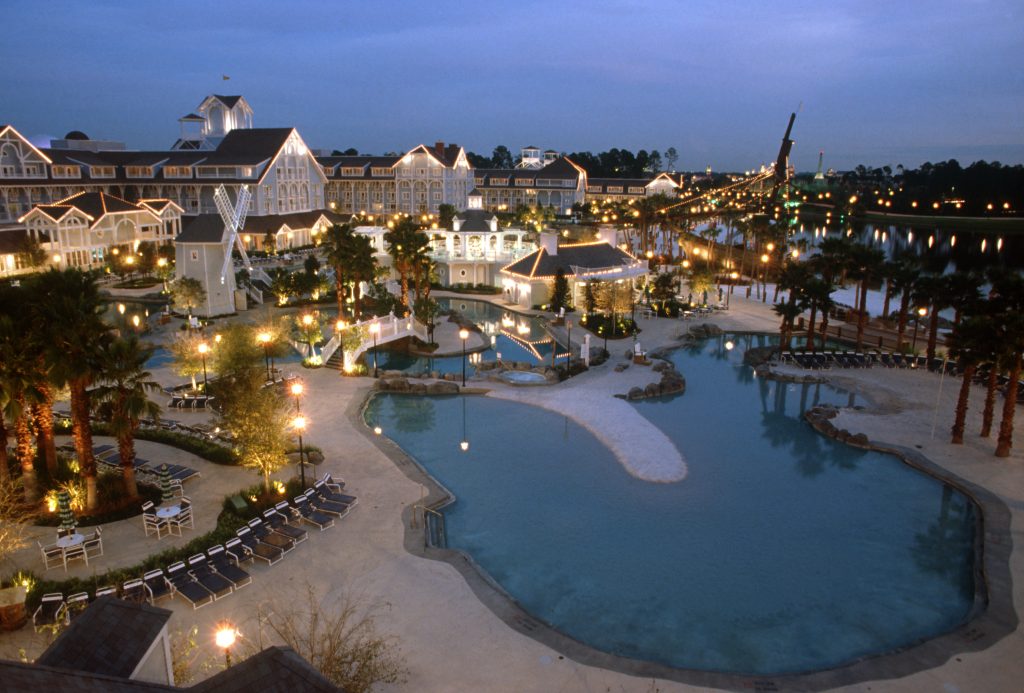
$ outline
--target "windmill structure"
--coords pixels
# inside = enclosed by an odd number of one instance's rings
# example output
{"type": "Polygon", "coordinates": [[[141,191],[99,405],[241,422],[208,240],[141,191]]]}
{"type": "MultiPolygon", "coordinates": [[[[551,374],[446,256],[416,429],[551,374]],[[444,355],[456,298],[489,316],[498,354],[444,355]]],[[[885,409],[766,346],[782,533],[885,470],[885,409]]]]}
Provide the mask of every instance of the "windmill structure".
{"type": "Polygon", "coordinates": [[[225,285],[232,270],[232,249],[237,247],[246,270],[251,271],[251,265],[241,237],[240,232],[244,225],[247,213],[251,200],[251,194],[248,185],[241,185],[236,203],[232,204],[229,196],[225,187],[221,184],[214,192],[214,200],[224,224],[224,231],[221,242],[224,246],[224,259],[220,277],[220,285],[225,285]]]}

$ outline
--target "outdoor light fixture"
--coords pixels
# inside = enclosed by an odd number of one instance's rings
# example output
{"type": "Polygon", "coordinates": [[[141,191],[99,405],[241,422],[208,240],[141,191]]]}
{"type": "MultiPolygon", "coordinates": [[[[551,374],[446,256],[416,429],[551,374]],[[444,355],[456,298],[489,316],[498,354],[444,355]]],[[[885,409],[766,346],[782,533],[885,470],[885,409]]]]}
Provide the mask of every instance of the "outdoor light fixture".
{"type": "Polygon", "coordinates": [[[235,628],[229,624],[225,623],[219,625],[215,633],[215,641],[217,646],[224,650],[226,667],[231,667],[230,653],[230,649],[234,644],[236,640],[237,632],[235,628]]]}
{"type": "Polygon", "coordinates": [[[466,383],[466,341],[469,336],[469,331],[464,328],[459,330],[458,335],[462,342],[462,386],[465,387],[466,383]]]}
{"type": "Polygon", "coordinates": [[[126,311],[126,307],[123,303],[119,303],[117,307],[119,314],[124,315],[125,311],[126,311]]]}
{"type": "Polygon", "coordinates": [[[267,374],[267,379],[268,381],[272,380],[270,356],[269,351],[269,343],[271,340],[271,336],[269,332],[264,331],[257,335],[257,339],[262,345],[264,349],[267,374]]]}
{"type": "Polygon", "coordinates": [[[203,389],[204,395],[208,395],[208,383],[206,363],[206,354],[210,348],[208,346],[204,341],[198,345],[197,349],[202,358],[204,387],[203,389]]]}
{"type": "Polygon", "coordinates": [[[305,490],[305,478],[304,469],[305,465],[304,456],[304,448],[302,434],[306,427],[306,419],[302,416],[296,416],[293,420],[293,425],[298,433],[299,449],[300,486],[303,491],[305,490]]]}
{"type": "Polygon", "coordinates": [[[373,339],[374,367],[374,378],[378,377],[377,341],[377,337],[380,331],[380,322],[375,322],[370,325],[369,329],[373,339]]]}

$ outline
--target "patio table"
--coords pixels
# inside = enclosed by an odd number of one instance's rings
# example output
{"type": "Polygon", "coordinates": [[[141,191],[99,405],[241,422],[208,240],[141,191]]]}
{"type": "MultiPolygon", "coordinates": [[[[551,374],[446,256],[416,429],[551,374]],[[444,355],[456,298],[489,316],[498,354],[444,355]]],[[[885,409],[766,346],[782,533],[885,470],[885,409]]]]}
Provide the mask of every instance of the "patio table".
{"type": "Polygon", "coordinates": [[[56,545],[65,550],[83,543],[85,539],[84,535],[79,533],[76,533],[60,537],[55,541],[56,545]]]}

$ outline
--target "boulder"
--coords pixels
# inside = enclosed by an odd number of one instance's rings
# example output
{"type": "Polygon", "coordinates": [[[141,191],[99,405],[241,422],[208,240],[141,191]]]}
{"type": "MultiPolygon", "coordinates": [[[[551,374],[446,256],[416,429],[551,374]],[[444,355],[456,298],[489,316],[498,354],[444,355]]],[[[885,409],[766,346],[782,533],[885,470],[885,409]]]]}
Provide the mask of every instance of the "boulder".
{"type": "Polygon", "coordinates": [[[633,400],[640,399],[644,397],[644,390],[639,387],[633,387],[628,391],[627,398],[633,400]]]}
{"type": "Polygon", "coordinates": [[[869,444],[869,440],[865,433],[858,433],[850,436],[847,442],[851,444],[863,447],[867,447],[869,444]]]}
{"type": "Polygon", "coordinates": [[[433,395],[438,395],[457,394],[459,391],[459,387],[455,382],[440,381],[433,383],[426,386],[427,393],[433,395]]]}
{"type": "Polygon", "coordinates": [[[710,337],[721,336],[724,332],[720,326],[713,324],[706,324],[702,327],[704,327],[706,334],[710,337]]]}
{"type": "Polygon", "coordinates": [[[390,378],[382,380],[385,385],[384,390],[395,392],[408,392],[410,389],[410,384],[407,378],[390,378]]]}
{"type": "Polygon", "coordinates": [[[411,383],[410,387],[409,392],[413,394],[426,394],[427,390],[427,384],[421,382],[411,383]]]}
{"type": "Polygon", "coordinates": [[[651,383],[644,387],[644,397],[653,397],[661,395],[661,386],[657,383],[651,383]]]}

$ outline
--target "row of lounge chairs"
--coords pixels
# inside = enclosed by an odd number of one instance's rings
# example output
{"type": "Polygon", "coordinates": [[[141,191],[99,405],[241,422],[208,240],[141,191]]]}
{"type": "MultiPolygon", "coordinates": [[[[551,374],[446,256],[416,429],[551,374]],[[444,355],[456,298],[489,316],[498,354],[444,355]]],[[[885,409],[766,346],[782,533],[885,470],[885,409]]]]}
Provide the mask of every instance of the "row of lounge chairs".
{"type": "MultiPolygon", "coordinates": [[[[308,537],[303,524],[325,530],[347,515],[359,501],[355,496],[343,493],[344,482],[334,480],[328,473],[313,486],[291,502],[282,501],[236,531],[236,537],[169,566],[166,570],[156,569],[146,572],[143,577],[126,581],[121,587],[119,596],[126,600],[153,604],[165,598],[179,596],[197,609],[227,596],[251,583],[253,578],[244,567],[258,560],[271,567],[308,537]]],[[[71,608],[72,600],[83,607],[89,603],[88,595],[84,592],[72,596],[65,602],[62,593],[46,594],[32,619],[37,628],[69,622],[74,613],[71,608]]],[[[96,597],[119,592],[114,586],[96,590],[96,597]]]]}
{"type": "MultiPolygon", "coordinates": [[[[114,469],[119,469],[121,465],[120,454],[116,446],[109,444],[100,444],[93,447],[94,455],[98,463],[105,465],[114,469]]],[[[143,458],[137,457],[133,460],[136,474],[142,476],[147,483],[159,483],[162,464],[153,463],[143,458]]],[[[200,476],[200,471],[183,465],[167,464],[167,472],[172,480],[181,483],[200,476]]]]}
{"type": "Polygon", "coordinates": [[[200,410],[212,407],[215,396],[199,395],[175,394],[168,403],[166,407],[177,409],[200,410]]]}

